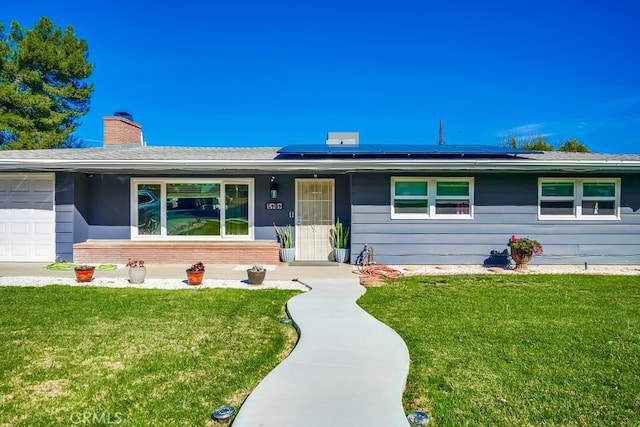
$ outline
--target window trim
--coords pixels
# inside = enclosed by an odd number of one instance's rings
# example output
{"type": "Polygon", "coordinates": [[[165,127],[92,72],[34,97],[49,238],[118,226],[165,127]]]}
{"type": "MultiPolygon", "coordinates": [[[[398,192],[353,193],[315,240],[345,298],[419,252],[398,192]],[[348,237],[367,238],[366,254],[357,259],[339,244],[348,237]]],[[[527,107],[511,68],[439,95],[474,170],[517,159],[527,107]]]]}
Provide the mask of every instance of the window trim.
{"type": "Polygon", "coordinates": [[[391,201],[390,205],[391,213],[391,219],[444,219],[467,220],[474,219],[474,177],[433,177],[411,176],[392,176],[390,188],[391,201]],[[395,182],[427,182],[427,212],[423,214],[417,213],[399,213],[395,212],[395,182]],[[469,193],[468,197],[469,205],[469,214],[436,214],[436,201],[441,200],[454,199],[458,196],[437,196],[437,182],[466,182],[469,186],[469,193]]]}
{"type": "Polygon", "coordinates": [[[539,220],[562,220],[601,221],[620,220],[620,202],[621,182],[620,178],[546,178],[538,178],[538,199],[537,208],[539,220]],[[603,198],[614,201],[614,205],[615,215],[582,215],[582,205],[584,201],[593,200],[595,197],[583,196],[583,183],[613,183],[615,186],[615,195],[612,197],[603,198]],[[574,187],[574,195],[572,199],[574,203],[574,211],[572,215],[546,215],[542,214],[541,205],[543,201],[554,200],[563,200],[568,201],[570,198],[566,196],[542,196],[542,187],[544,183],[573,183],[574,187]]]}
{"type": "Polygon", "coordinates": [[[131,178],[130,183],[130,239],[135,240],[202,240],[209,241],[254,240],[255,214],[255,199],[254,194],[255,182],[254,178],[182,178],[163,177],[159,178],[131,178]],[[191,235],[187,236],[173,235],[167,235],[167,212],[166,205],[167,183],[220,184],[220,199],[221,203],[220,212],[220,235],[214,236],[199,236],[191,235]],[[248,235],[225,235],[225,220],[226,210],[224,205],[226,184],[243,184],[248,186],[248,235]],[[160,184],[161,188],[160,204],[161,226],[161,231],[159,235],[138,234],[137,186],[142,184],[160,184]]]}

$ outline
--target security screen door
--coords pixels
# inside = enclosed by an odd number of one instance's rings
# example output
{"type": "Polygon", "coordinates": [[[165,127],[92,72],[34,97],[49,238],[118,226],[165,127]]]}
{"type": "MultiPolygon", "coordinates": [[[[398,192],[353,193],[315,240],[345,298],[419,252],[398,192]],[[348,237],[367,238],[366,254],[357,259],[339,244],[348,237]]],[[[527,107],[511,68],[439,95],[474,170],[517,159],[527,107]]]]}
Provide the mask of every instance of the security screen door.
{"type": "Polygon", "coordinates": [[[301,260],[325,261],[329,259],[332,250],[329,238],[330,229],[334,221],[334,189],[335,185],[333,179],[296,179],[296,246],[297,250],[296,259],[301,260]]]}

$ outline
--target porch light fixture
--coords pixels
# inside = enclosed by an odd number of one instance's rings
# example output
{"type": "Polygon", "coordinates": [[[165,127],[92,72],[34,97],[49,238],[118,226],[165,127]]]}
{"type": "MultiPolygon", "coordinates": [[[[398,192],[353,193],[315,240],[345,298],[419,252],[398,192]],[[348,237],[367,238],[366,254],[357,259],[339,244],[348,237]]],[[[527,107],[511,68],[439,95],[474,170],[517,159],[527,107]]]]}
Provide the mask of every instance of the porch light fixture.
{"type": "Polygon", "coordinates": [[[278,198],[278,183],[277,185],[275,176],[272,176],[271,178],[270,195],[271,199],[275,200],[276,199],[278,198]]]}

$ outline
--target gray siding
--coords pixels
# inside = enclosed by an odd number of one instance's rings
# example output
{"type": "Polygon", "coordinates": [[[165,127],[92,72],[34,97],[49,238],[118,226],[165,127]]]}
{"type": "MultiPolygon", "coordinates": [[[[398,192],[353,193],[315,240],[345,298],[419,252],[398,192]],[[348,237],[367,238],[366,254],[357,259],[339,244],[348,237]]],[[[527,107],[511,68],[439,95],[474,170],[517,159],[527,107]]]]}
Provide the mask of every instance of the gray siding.
{"type": "Polygon", "coordinates": [[[56,222],[55,226],[56,230],[56,247],[55,251],[56,255],[56,259],[71,261],[73,258],[73,250],[74,228],[73,224],[74,214],[74,209],[72,204],[56,204],[55,209],[56,222]]]}
{"type": "Polygon", "coordinates": [[[57,259],[72,260],[73,255],[72,251],[73,243],[73,189],[74,175],[70,173],[56,173],[55,178],[55,211],[56,247],[55,251],[57,259]]]}
{"type": "MultiPolygon", "coordinates": [[[[353,175],[352,236],[352,261],[355,262],[365,243],[373,246],[376,262],[383,264],[479,264],[490,262],[491,254],[507,250],[507,241],[512,234],[531,237],[540,241],[544,248],[544,255],[534,258],[533,263],[546,264],[581,264],[585,262],[597,264],[640,264],[640,178],[636,176],[622,176],[621,203],[621,219],[612,221],[555,221],[537,220],[537,191],[538,175],[510,174],[490,174],[460,175],[475,178],[474,220],[407,220],[391,219],[390,177],[401,175],[367,173],[353,175]]],[[[424,172],[422,176],[440,176],[424,172]]]]}
{"type": "Polygon", "coordinates": [[[56,259],[71,261],[73,260],[73,244],[76,242],[86,240],[87,232],[87,224],[85,220],[89,211],[89,202],[87,197],[89,185],[88,177],[84,174],[78,173],[65,173],[61,172],[56,174],[55,181],[56,244],[56,259]]]}
{"type": "MultiPolygon", "coordinates": [[[[336,184],[336,215],[351,227],[351,261],[355,262],[365,243],[373,245],[376,261],[383,264],[482,264],[492,258],[491,254],[505,251],[511,234],[536,238],[544,245],[545,254],[534,258],[533,263],[546,264],[640,264],[640,174],[621,175],[621,219],[612,221],[542,221],[537,218],[537,185],[540,174],[490,173],[449,175],[474,177],[474,220],[390,220],[390,177],[407,174],[370,172],[364,173],[323,175],[319,178],[333,177],[336,184]]],[[[56,253],[59,258],[72,259],[72,244],[89,238],[89,229],[100,230],[100,236],[120,237],[130,222],[129,175],[96,174],[92,178],[83,173],[57,173],[56,178],[56,253]]],[[[296,223],[289,213],[295,210],[295,177],[310,178],[312,174],[275,174],[279,187],[279,201],[284,204],[283,210],[267,210],[264,204],[270,201],[269,191],[271,174],[255,174],[255,240],[275,240],[273,224],[280,226],[296,223]]],[[[419,176],[444,176],[423,171],[419,176]]]]}

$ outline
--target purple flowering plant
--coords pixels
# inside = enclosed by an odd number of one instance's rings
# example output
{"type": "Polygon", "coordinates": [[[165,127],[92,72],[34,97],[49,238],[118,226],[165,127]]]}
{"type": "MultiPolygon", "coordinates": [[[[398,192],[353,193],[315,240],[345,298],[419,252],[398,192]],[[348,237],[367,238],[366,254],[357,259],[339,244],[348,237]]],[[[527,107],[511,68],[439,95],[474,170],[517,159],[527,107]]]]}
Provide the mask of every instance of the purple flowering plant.
{"type": "Polygon", "coordinates": [[[543,249],[541,244],[536,240],[532,239],[528,237],[521,237],[519,238],[514,235],[512,235],[508,242],[508,246],[524,254],[529,255],[539,255],[543,253],[543,249]]]}

